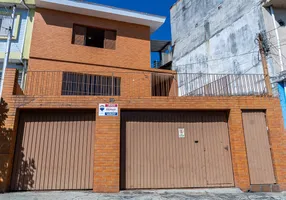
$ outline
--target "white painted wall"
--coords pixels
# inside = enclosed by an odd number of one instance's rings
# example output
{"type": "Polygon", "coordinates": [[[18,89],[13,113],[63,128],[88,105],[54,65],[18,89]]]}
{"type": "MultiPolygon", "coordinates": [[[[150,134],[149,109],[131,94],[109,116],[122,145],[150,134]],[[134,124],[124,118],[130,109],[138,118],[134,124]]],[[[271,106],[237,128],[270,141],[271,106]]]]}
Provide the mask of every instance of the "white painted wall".
{"type": "MultiPolygon", "coordinates": [[[[27,10],[19,9],[17,7],[16,13],[20,13],[21,19],[20,17],[20,22],[18,32],[18,36],[16,40],[12,40],[11,47],[11,52],[14,53],[12,52],[18,53],[22,53],[22,46],[25,39],[25,29],[27,21],[27,10]]],[[[6,39],[0,39],[0,52],[5,52],[6,48],[6,39]]],[[[4,8],[0,8],[0,12],[2,12],[6,13],[8,11],[4,8]]],[[[0,57],[0,60],[2,60],[4,59],[0,57]]],[[[13,62],[15,62],[14,60],[13,62]]]]}
{"type": "MultiPolygon", "coordinates": [[[[273,63],[274,66],[278,73],[281,72],[280,58],[279,56],[278,47],[278,43],[274,27],[274,25],[272,17],[268,8],[263,8],[263,14],[265,21],[266,31],[269,39],[269,43],[271,48],[271,56],[273,63]]],[[[281,27],[278,22],[279,20],[283,20],[286,24],[286,9],[278,9],[274,7],[273,9],[274,11],[276,22],[275,21],[280,39],[282,53],[283,65],[284,70],[286,70],[286,27],[281,27]]]]}
{"type": "MultiPolygon", "coordinates": [[[[263,70],[260,57],[258,44],[256,40],[258,33],[265,31],[265,25],[262,12],[262,7],[259,0],[241,0],[237,1],[231,0],[180,0],[171,10],[171,17],[172,37],[174,48],[173,69],[181,73],[198,73],[221,74],[263,74],[263,70]]],[[[279,68],[273,65],[271,59],[268,59],[270,75],[272,76],[279,73],[279,68]]],[[[184,91],[181,95],[187,91],[186,87],[183,83],[178,85],[180,90],[184,91]]]]}

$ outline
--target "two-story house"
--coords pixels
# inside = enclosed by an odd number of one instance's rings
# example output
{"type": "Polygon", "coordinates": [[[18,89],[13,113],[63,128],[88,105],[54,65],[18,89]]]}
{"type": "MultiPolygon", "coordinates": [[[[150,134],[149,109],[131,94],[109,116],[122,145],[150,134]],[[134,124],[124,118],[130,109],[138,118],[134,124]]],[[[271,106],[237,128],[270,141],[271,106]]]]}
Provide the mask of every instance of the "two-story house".
{"type": "Polygon", "coordinates": [[[32,35],[33,22],[34,14],[35,2],[31,0],[26,1],[16,0],[13,1],[9,0],[1,0],[0,14],[1,19],[0,20],[1,27],[0,28],[0,67],[3,68],[3,61],[6,53],[7,47],[7,39],[9,27],[13,28],[11,46],[9,60],[7,68],[11,68],[18,69],[19,72],[18,77],[18,81],[21,87],[23,87],[25,76],[26,69],[27,71],[30,48],[31,39],[32,35]],[[11,16],[12,12],[12,8],[15,4],[16,10],[14,23],[12,26],[12,18],[11,16]]]}
{"type": "Polygon", "coordinates": [[[285,153],[286,136],[282,133],[281,112],[278,99],[266,96],[182,97],[178,95],[178,77],[175,71],[150,68],[150,52],[154,47],[150,41],[150,35],[164,23],[165,17],[158,16],[91,3],[68,0],[37,0],[28,69],[26,77],[25,86],[22,91],[16,90],[17,86],[16,69],[7,69],[2,96],[8,105],[1,107],[5,121],[0,142],[4,149],[0,149],[0,187],[5,191],[49,190],[92,190],[96,192],[117,192],[121,190],[142,189],[151,189],[237,187],[245,191],[263,188],[273,191],[286,190],[285,153]]]}

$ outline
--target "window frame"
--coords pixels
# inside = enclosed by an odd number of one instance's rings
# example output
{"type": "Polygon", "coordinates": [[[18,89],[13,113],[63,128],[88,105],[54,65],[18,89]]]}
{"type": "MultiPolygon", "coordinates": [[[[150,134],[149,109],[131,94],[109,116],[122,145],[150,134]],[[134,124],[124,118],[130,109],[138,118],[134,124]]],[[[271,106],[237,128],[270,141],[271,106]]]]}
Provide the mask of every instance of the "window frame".
{"type": "Polygon", "coordinates": [[[71,44],[76,45],[95,48],[101,49],[110,50],[116,50],[117,44],[117,30],[111,29],[102,28],[102,27],[91,26],[80,24],[74,23],[72,29],[72,31],[71,44]],[[103,46],[102,48],[101,47],[89,46],[86,45],[87,31],[88,28],[95,29],[103,30],[104,31],[104,35],[103,46]],[[75,44],[74,42],[75,36],[75,26],[85,27],[86,29],[85,36],[85,40],[84,45],[75,44]],[[114,40],[115,42],[114,49],[110,48],[106,48],[105,45],[105,39],[106,41],[105,32],[107,31],[111,31],[115,32],[115,40],[114,40]]]}
{"type": "MultiPolygon", "coordinates": [[[[17,12],[15,13],[14,28],[13,26],[14,30],[13,28],[12,40],[16,40],[18,39],[19,27],[20,29],[19,25],[20,26],[21,13],[17,12]]],[[[8,15],[7,12],[1,11],[0,11],[0,17],[3,16],[8,16],[12,14],[10,11],[8,15]]],[[[8,36],[0,35],[0,39],[7,39],[8,36]]]]}
{"type": "Polygon", "coordinates": [[[104,75],[88,73],[76,72],[64,71],[62,74],[62,78],[61,95],[64,96],[121,96],[122,84],[122,79],[120,76],[104,75]]]}

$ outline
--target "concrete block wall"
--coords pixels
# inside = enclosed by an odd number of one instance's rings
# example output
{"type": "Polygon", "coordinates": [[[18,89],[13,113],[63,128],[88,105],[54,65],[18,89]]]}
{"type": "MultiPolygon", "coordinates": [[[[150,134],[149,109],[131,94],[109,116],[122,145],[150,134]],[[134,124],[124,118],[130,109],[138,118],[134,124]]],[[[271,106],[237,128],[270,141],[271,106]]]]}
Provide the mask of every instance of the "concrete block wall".
{"type": "MultiPolygon", "coordinates": [[[[182,72],[194,73],[235,74],[263,74],[263,69],[258,54],[259,49],[256,40],[257,34],[265,30],[265,24],[262,12],[262,6],[260,0],[242,0],[238,1],[228,0],[179,0],[171,9],[171,22],[172,36],[174,48],[173,63],[173,69],[182,72]]],[[[269,57],[269,69],[272,76],[279,72],[279,68],[273,65],[269,57]]]]}

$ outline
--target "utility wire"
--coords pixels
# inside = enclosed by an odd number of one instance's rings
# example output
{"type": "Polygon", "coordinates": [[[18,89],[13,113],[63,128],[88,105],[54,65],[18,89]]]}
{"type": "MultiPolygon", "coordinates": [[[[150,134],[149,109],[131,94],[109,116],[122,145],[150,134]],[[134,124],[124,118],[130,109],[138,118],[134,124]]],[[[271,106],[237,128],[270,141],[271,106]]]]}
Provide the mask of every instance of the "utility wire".
{"type": "Polygon", "coordinates": [[[175,65],[172,67],[177,67],[189,65],[200,64],[208,63],[211,62],[225,60],[231,58],[244,56],[258,52],[260,51],[256,51],[250,50],[252,51],[241,54],[234,55],[232,56],[224,57],[217,59],[213,59],[206,61],[198,62],[190,63],[182,65],[175,65]]]}
{"type": "MultiPolygon", "coordinates": [[[[278,52],[279,50],[277,45],[277,47],[270,42],[270,49],[272,47],[276,49],[278,52]]],[[[286,60],[286,56],[282,53],[281,53],[283,58],[286,60]]],[[[284,68],[283,69],[286,67],[284,65],[285,65],[283,61],[283,66],[282,67],[280,63],[279,66],[284,68]]],[[[279,46],[283,46],[286,45],[286,44],[282,45],[279,46]]],[[[277,54],[276,56],[278,56],[277,54]]],[[[270,51],[270,53],[271,53],[271,52],[270,51]]],[[[272,52],[272,54],[273,54],[273,53],[272,52]]],[[[273,59],[274,59],[274,58],[273,57],[273,59]]]]}
{"type": "Polygon", "coordinates": [[[265,31],[266,34],[276,30],[280,28],[281,28],[281,26],[277,26],[279,27],[273,29],[266,32],[265,31]]]}

